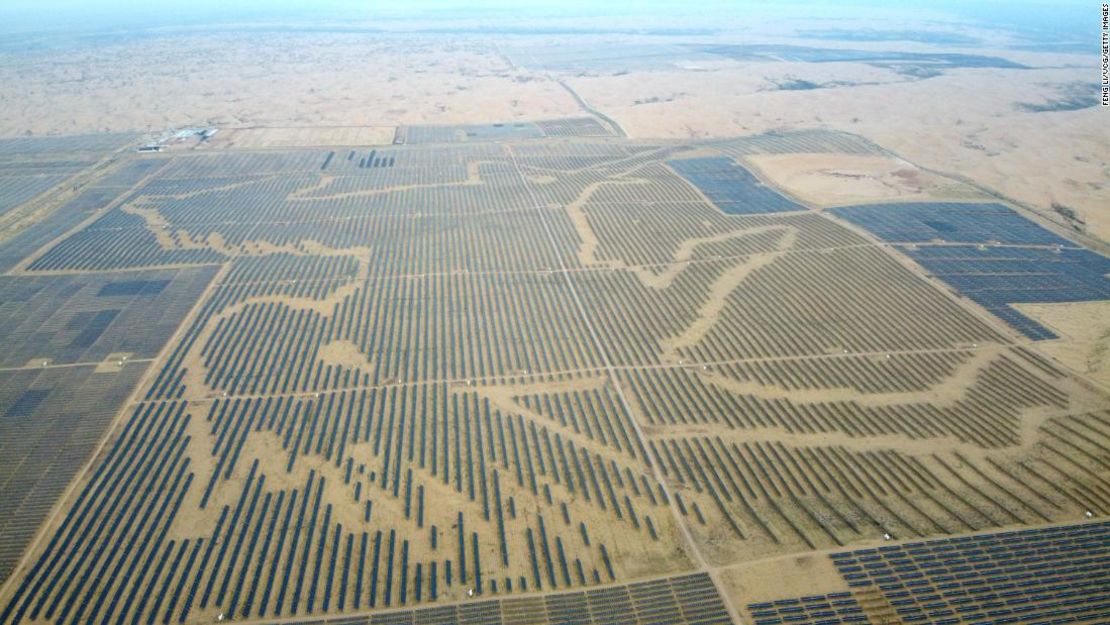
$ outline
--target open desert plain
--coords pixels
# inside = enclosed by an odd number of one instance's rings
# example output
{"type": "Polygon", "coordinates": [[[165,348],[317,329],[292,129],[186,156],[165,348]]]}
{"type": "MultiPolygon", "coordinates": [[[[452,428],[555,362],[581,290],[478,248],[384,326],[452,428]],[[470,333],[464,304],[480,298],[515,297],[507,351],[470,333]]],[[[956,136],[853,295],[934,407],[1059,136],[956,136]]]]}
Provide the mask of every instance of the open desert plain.
{"type": "Polygon", "coordinates": [[[1046,22],[987,20],[983,12],[758,4],[734,8],[564,12],[501,8],[279,15],[120,25],[19,26],[0,45],[0,624],[609,625],[825,625],[1110,623],[1110,110],[1099,102],[1099,6],[1088,3],[1070,32],[1046,22]]]}

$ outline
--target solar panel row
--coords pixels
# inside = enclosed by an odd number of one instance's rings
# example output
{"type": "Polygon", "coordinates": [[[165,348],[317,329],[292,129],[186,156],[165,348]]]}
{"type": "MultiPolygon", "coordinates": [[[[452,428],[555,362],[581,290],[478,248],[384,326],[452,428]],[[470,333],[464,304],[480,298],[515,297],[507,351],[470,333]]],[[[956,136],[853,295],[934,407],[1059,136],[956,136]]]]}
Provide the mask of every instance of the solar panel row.
{"type": "Polygon", "coordinates": [[[1110,259],[1086,250],[999,204],[937,203],[876,204],[838,208],[829,212],[866,229],[885,241],[901,244],[900,249],[954,289],[981,305],[1029,338],[1039,340],[1057,338],[1052,331],[1014,309],[1010,304],[1078,302],[1110,299],[1110,259]]]}
{"type": "Polygon", "coordinates": [[[607,587],[583,592],[549,594],[542,597],[479,601],[454,605],[360,616],[300,621],[286,625],[585,625],[701,625],[727,624],[731,622],[721,599],[707,574],[698,573],[621,586],[607,587]]]}
{"type": "Polygon", "coordinates": [[[700,189],[706,196],[724,212],[730,214],[751,214],[793,212],[805,210],[803,206],[787,198],[772,188],[765,185],[750,172],[731,159],[722,157],[711,157],[668,161],[668,165],[678,173],[700,189]]]}
{"type": "Polygon", "coordinates": [[[748,608],[757,625],[826,625],[874,622],[862,600],[877,591],[884,609],[893,612],[898,622],[952,625],[957,623],[1008,624],[1103,622],[1110,609],[1110,521],[948,538],[835,553],[829,556],[852,591],[750,604],[748,608]]]}

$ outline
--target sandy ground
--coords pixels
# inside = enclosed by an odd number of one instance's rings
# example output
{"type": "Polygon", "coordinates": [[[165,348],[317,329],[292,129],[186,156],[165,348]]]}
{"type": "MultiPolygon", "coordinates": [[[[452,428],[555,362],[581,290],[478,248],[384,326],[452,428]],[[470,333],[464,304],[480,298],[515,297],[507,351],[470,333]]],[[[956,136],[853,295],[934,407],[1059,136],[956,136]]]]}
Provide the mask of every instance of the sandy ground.
{"type": "Polygon", "coordinates": [[[841,592],[848,590],[838,574],[830,559],[823,554],[807,554],[760,561],[728,568],[722,577],[726,584],[726,592],[736,597],[738,603],[745,604],[795,597],[841,592]]]}
{"type": "Polygon", "coordinates": [[[1053,304],[1016,304],[1015,309],[1055,331],[1061,337],[1056,340],[1037,342],[1038,350],[1051,356],[1069,368],[1085,376],[1110,390],[1110,301],[1053,304]]]}
{"type": "Polygon", "coordinates": [[[0,66],[0,136],[131,130],[161,131],[167,128],[197,125],[244,126],[387,126],[399,124],[489,122],[581,116],[578,106],[555,81],[517,74],[489,45],[423,36],[268,33],[218,33],[120,39],[97,47],[80,47],[9,59],[0,66]]]}
{"type": "Polygon", "coordinates": [[[1062,85],[1090,79],[1088,69],[960,69],[932,79],[912,82],[895,81],[892,71],[856,64],[738,63],[734,68],[703,72],[640,72],[617,76],[570,78],[569,83],[595,107],[617,120],[631,137],[703,138],[753,134],[775,129],[832,128],[860,134],[922,167],[959,175],[1051,214],[1053,202],[1074,209],[1085,224],[1076,224],[1104,240],[1110,239],[1110,211],[1104,210],[1110,191],[1110,130],[1099,108],[1058,112],[1026,112],[1018,107],[1023,103],[1038,103],[1058,96],[1062,85]],[[766,90],[768,82],[788,75],[806,79],[815,71],[860,84],[805,91],[766,90]]]}
{"type": "Polygon", "coordinates": [[[745,160],[771,182],[812,206],[831,206],[886,201],[969,200],[988,198],[984,194],[966,185],[926,172],[903,160],[882,156],[812,154],[754,155],[745,160]]]}
{"type": "MultiPolygon", "coordinates": [[[[737,136],[777,129],[832,128],[861,134],[922,167],[959,175],[1035,207],[1062,222],[1074,210],[1073,226],[1110,241],[1110,211],[1104,210],[1110,187],[1110,129],[1099,107],[1070,111],[1030,112],[1022,106],[1058,100],[1073,87],[1094,82],[1093,57],[1029,52],[1002,47],[1007,37],[955,24],[898,22],[901,28],[941,29],[982,38],[980,48],[901,41],[851,42],[797,38],[793,29],[829,27],[818,21],[796,22],[778,13],[773,20],[760,15],[712,36],[580,35],[476,35],[376,33],[187,31],[142,37],[114,37],[92,46],[72,46],[13,56],[0,65],[0,136],[116,130],[161,130],[189,125],[266,129],[228,132],[216,140],[244,147],[384,144],[388,130],[367,130],[404,124],[503,122],[581,116],[582,109],[556,81],[561,79],[591,106],[616,120],[632,138],[691,138],[737,136]],[[999,56],[1029,65],[1034,69],[953,69],[927,80],[912,79],[890,67],[845,62],[738,61],[682,47],[699,43],[782,44],[879,50],[963,52],[999,56]],[[547,55],[574,69],[546,70],[543,63],[520,63],[547,55]],[[610,60],[628,52],[629,70],[615,71],[610,60]],[[793,90],[782,88],[797,82],[813,83],[817,89],[793,90]],[[348,128],[306,133],[298,129],[322,126],[348,128]]],[[[921,171],[915,180],[898,180],[898,169],[887,169],[857,195],[833,182],[845,180],[820,163],[807,162],[783,166],[785,182],[855,200],[873,196],[901,198],[938,191],[921,171]]],[[[842,164],[840,174],[855,175],[857,166],[870,171],[871,164],[842,164]]]]}

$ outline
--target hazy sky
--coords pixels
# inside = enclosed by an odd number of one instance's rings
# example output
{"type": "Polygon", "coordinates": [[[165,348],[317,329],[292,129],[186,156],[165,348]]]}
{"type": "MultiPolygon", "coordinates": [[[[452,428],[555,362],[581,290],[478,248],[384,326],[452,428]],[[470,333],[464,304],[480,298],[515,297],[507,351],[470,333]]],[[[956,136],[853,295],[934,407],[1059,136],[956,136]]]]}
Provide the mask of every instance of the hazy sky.
{"type": "Polygon", "coordinates": [[[708,16],[720,12],[736,13],[798,10],[802,8],[820,15],[836,15],[839,11],[866,6],[880,7],[887,10],[896,6],[911,12],[926,11],[932,14],[941,11],[986,22],[1064,28],[1074,25],[1097,24],[1098,3],[1087,0],[932,0],[928,2],[900,0],[850,0],[843,2],[792,0],[529,0],[138,0],[0,0],[0,28],[11,30],[36,28],[113,27],[127,28],[142,25],[301,15],[325,17],[339,12],[372,19],[417,14],[448,19],[458,16],[512,17],[638,14],[708,16]]]}
{"type": "Polygon", "coordinates": [[[376,0],[37,0],[5,0],[2,4],[8,11],[53,12],[70,10],[123,12],[200,11],[225,11],[229,9],[260,11],[309,11],[323,9],[353,9],[368,13],[422,10],[486,10],[495,9],[513,11],[542,9],[569,12],[588,10],[592,12],[649,12],[656,10],[708,11],[717,8],[751,5],[771,6],[788,4],[809,6],[825,11],[833,11],[842,6],[876,5],[886,7],[897,5],[911,10],[915,8],[932,9],[941,4],[956,8],[962,6],[994,9],[1001,13],[1012,7],[1041,7],[1049,10],[1061,7],[1090,7],[1093,14],[1098,12],[1098,4],[1087,0],[946,0],[925,2],[901,0],[852,0],[841,2],[794,0],[701,0],[693,3],[688,0],[397,0],[390,1],[376,0]]]}

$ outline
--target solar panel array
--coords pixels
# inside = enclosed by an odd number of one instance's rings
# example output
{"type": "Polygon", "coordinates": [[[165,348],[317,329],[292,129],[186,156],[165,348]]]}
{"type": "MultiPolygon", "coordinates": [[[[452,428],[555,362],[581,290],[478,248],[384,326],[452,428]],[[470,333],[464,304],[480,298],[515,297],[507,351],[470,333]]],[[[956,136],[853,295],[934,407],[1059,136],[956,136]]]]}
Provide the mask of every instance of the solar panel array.
{"type": "MultiPolygon", "coordinates": [[[[1074,518],[1078,511],[1110,507],[1104,451],[1110,441],[1104,397],[994,329],[870,239],[763,186],[728,157],[745,150],[873,150],[843,134],[777,135],[701,146],[721,158],[673,162],[682,147],[613,140],[517,140],[513,124],[452,130],[466,142],[366,149],[219,151],[125,157],[45,221],[49,227],[0,247],[16,268],[0,284],[0,329],[11,345],[6,364],[22,369],[47,346],[66,362],[106,357],[111,345],[157,361],[147,381],[119,416],[117,432],[2,597],[0,622],[209,622],[221,613],[232,619],[334,618],[374,610],[370,622],[503,619],[505,623],[708,622],[724,619],[712,589],[690,590],[694,611],[682,609],[684,589],[637,580],[691,571],[691,549],[709,545],[715,560],[734,562],[856,544],[884,534],[918,538],[1074,518]],[[770,214],[726,214],[667,163],[690,165],[725,208],[770,214]],[[176,342],[163,352],[158,341],[188,312],[176,342]],[[156,330],[128,322],[139,312],[156,330]]],[[[24,426],[62,392],[23,381],[5,399],[24,426]]],[[[849,620],[859,613],[844,597],[821,597],[803,610],[849,620]]],[[[48,420],[50,437],[74,421],[70,410],[48,420]]],[[[576,121],[548,130],[577,132],[576,121]]]]}
{"type": "Polygon", "coordinates": [[[536,123],[528,122],[463,125],[421,125],[403,126],[398,129],[398,142],[408,144],[451,143],[479,141],[497,141],[515,139],[536,139],[544,136],[544,132],[536,123]]]}
{"type": "Polygon", "coordinates": [[[542,597],[488,600],[415,610],[386,612],[381,614],[288,622],[284,625],[705,625],[726,624],[731,622],[723,603],[708,575],[700,573],[632,584],[600,588],[583,592],[549,594],[542,597]]]}
{"type": "Polygon", "coordinates": [[[93,276],[60,275],[16,276],[0,276],[0,336],[4,337],[5,348],[0,357],[1,367],[20,367],[31,361],[49,360],[50,364],[99,363],[113,353],[128,352],[135,358],[152,358],[172,334],[215,274],[215,267],[123,272],[93,276]]]}
{"type": "Polygon", "coordinates": [[[954,246],[950,247],[921,247],[903,251],[956,290],[989,310],[1029,338],[1036,340],[1057,338],[1054,332],[1017,311],[1010,305],[1016,303],[1053,303],[1110,300],[1110,259],[1090,251],[1074,249],[1053,250],[1039,249],[954,246]]]}
{"type": "Polygon", "coordinates": [[[709,143],[729,156],[739,157],[756,154],[830,154],[881,155],[885,152],[874,143],[860,136],[843,132],[824,129],[807,129],[794,131],[775,131],[759,134],[713,140],[709,143]]]}
{"type": "Polygon", "coordinates": [[[1060,619],[1066,622],[1105,618],[1110,612],[1110,522],[1036,529],[944,539],[837,554],[831,557],[850,586],[877,586],[906,623],[929,622],[948,624],[958,622],[1029,623],[1060,619]]]}
{"type": "Polygon", "coordinates": [[[982,243],[995,242],[1004,244],[1050,246],[1075,246],[1075,244],[1049,231],[1007,207],[996,203],[907,202],[903,203],[881,203],[829,209],[831,213],[866,229],[885,241],[896,243],[924,243],[935,241],[954,243],[982,243]]]}
{"type": "Polygon", "coordinates": [[[27,175],[20,175],[0,170],[0,216],[67,179],[74,172],[61,168],[53,168],[44,172],[27,175]]]}
{"type": "Polygon", "coordinates": [[[732,160],[724,157],[700,158],[668,161],[669,166],[701,190],[707,198],[727,214],[754,214],[792,212],[806,210],[803,206],[787,198],[773,188],[766,186],[749,171],[732,160]]]}
{"type": "Polygon", "coordinates": [[[748,609],[756,625],[824,625],[889,622],[937,625],[1016,625],[1106,622],[1110,611],[1110,522],[1100,522],[955,537],[834,553],[829,556],[851,591],[749,604],[748,609]]]}
{"type": "Polygon", "coordinates": [[[798,598],[781,599],[770,602],[760,602],[749,604],[749,609],[755,625],[780,625],[784,623],[797,623],[801,625],[837,625],[869,622],[859,601],[849,592],[836,592],[827,594],[811,595],[798,598]]]}
{"type": "Polygon", "coordinates": [[[116,150],[136,143],[142,135],[134,133],[100,133],[100,134],[9,138],[0,139],[0,155],[15,154],[32,155],[34,154],[72,152],[102,152],[116,150]]]}
{"type": "Polygon", "coordinates": [[[546,137],[571,137],[612,136],[612,132],[592,117],[563,119],[537,121],[536,124],[546,137]]]}
{"type": "Polygon", "coordinates": [[[146,370],[144,363],[126,363],[118,372],[98,373],[92,366],[33,369],[0,372],[0,516],[0,582],[15,570],[19,559],[60,496],[96,446],[134,386],[146,370]]]}
{"type": "Polygon", "coordinates": [[[1053,331],[1017,311],[1012,303],[1053,303],[1110,300],[1110,258],[1081,248],[1000,204],[952,203],[906,203],[869,205],[830,209],[831,213],[867,229],[884,240],[899,244],[899,249],[954,289],[984,307],[1029,338],[1036,340],[1057,338],[1053,331]]]}

